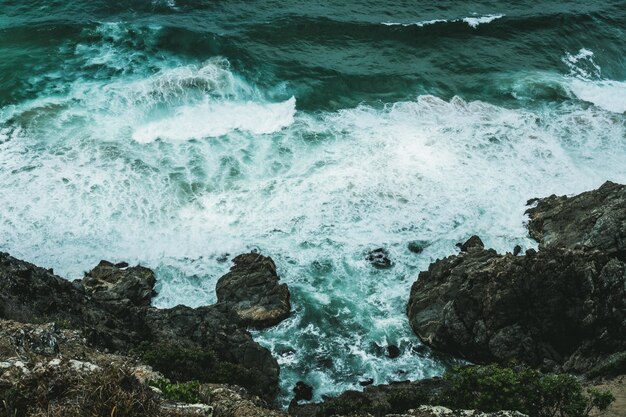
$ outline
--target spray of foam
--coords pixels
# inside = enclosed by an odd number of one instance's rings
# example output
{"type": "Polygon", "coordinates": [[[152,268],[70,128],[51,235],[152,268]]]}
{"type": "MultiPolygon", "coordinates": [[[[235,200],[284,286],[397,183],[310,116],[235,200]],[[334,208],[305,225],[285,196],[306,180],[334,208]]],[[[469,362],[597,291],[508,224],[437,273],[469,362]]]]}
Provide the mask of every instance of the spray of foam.
{"type": "Polygon", "coordinates": [[[566,54],[562,61],[567,65],[570,70],[569,79],[569,88],[574,95],[580,99],[591,103],[606,110],[617,113],[622,113],[626,112],[626,82],[622,81],[608,80],[602,78],[601,67],[594,62],[594,53],[587,49],[582,48],[575,54],[566,54]]]}

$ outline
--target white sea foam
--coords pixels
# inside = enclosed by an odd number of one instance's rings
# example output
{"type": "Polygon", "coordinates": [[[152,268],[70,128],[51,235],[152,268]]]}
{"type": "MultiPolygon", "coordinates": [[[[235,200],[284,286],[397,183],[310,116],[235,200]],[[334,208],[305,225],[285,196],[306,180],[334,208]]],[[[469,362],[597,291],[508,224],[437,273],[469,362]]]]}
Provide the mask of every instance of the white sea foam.
{"type": "Polygon", "coordinates": [[[490,23],[497,19],[501,18],[505,16],[504,14],[491,14],[483,16],[475,16],[467,17],[460,19],[452,19],[448,20],[444,19],[436,19],[411,23],[383,22],[381,24],[388,26],[402,26],[406,27],[411,26],[415,26],[422,27],[440,23],[447,23],[462,22],[466,23],[473,28],[477,28],[481,24],[485,24],[490,23]]]}
{"type": "Polygon", "coordinates": [[[505,16],[504,14],[491,14],[483,16],[475,17],[477,16],[467,17],[461,20],[466,23],[471,27],[476,28],[481,24],[485,24],[490,23],[505,16]]]}
{"type": "Polygon", "coordinates": [[[570,92],[580,99],[591,103],[605,110],[617,113],[622,113],[626,112],[626,81],[620,81],[603,79],[601,67],[594,60],[594,52],[588,49],[582,48],[575,54],[567,53],[562,60],[568,67],[570,71],[567,81],[567,86],[570,92]]]}
{"type": "Polygon", "coordinates": [[[277,132],[293,123],[295,111],[295,97],[281,103],[259,103],[217,102],[210,100],[205,100],[202,104],[190,106],[184,106],[175,110],[173,115],[136,128],[132,136],[134,140],[143,143],[151,142],[157,139],[172,140],[177,141],[221,136],[237,130],[258,134],[268,134],[277,132]]]}

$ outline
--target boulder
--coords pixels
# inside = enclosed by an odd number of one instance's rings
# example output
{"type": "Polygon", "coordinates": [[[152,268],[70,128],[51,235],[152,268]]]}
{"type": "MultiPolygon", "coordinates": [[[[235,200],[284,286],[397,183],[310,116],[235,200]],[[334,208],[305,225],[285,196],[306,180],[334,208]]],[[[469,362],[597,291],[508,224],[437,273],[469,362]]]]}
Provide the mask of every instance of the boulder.
{"type": "Polygon", "coordinates": [[[438,350],[453,354],[477,363],[518,361],[543,369],[589,374],[601,369],[610,369],[612,373],[626,371],[626,348],[626,265],[623,256],[623,238],[626,234],[625,187],[608,182],[598,190],[569,198],[552,196],[538,202],[537,206],[529,211],[531,235],[540,240],[540,251],[529,249],[525,255],[501,254],[483,248],[478,237],[470,247],[466,242],[461,253],[432,263],[413,285],[407,310],[411,327],[424,343],[438,350]]]}
{"type": "Polygon", "coordinates": [[[277,324],[289,316],[291,310],[289,289],[286,284],[280,284],[275,265],[272,259],[256,253],[241,254],[232,260],[234,264],[229,273],[219,279],[216,286],[216,291],[218,302],[234,314],[239,323],[243,326],[249,326],[257,328],[264,328],[277,324]]]}
{"type": "Polygon", "coordinates": [[[82,281],[82,284],[89,294],[93,297],[100,300],[110,302],[127,302],[139,306],[149,306],[151,302],[152,297],[156,295],[154,288],[156,281],[153,271],[145,267],[137,266],[129,268],[127,263],[123,262],[116,265],[103,260],[91,271],[87,273],[82,281]]]}

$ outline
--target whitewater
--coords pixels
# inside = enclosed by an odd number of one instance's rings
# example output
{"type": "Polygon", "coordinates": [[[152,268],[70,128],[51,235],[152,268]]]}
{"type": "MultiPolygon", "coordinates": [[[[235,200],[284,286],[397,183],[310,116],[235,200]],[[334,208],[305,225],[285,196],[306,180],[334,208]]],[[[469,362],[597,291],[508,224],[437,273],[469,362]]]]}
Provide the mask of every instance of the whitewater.
{"type": "Polygon", "coordinates": [[[0,64],[0,156],[0,249],[76,280],[102,259],[139,263],[154,269],[158,277],[156,307],[199,306],[215,302],[215,281],[230,268],[230,258],[247,251],[258,251],[275,259],[281,280],[289,285],[294,311],[290,318],[272,329],[253,332],[255,339],[272,351],[281,366],[282,402],[287,405],[294,382],[303,380],[315,387],[315,398],[359,387],[359,381],[371,378],[377,383],[439,375],[452,363],[421,345],[408,326],[405,310],[411,284],[432,261],[456,253],[455,244],[476,233],[497,251],[535,247],[524,226],[526,203],[531,197],[577,193],[597,187],[605,181],[626,182],[626,65],[618,52],[624,46],[623,13],[609,1],[602,10],[570,10],[568,2],[552,2],[547,7],[567,9],[566,26],[603,24],[604,39],[580,39],[536,52],[546,41],[532,29],[547,17],[486,3],[477,10],[429,10],[419,15],[405,6],[389,9],[379,2],[356,2],[354,13],[336,5],[335,14],[315,6],[297,14],[289,4],[281,15],[269,6],[255,15],[247,4],[221,5],[222,20],[211,21],[202,2],[138,2],[109,11],[103,3],[84,4],[87,21],[74,9],[53,22],[41,12],[25,16],[18,5],[6,2],[0,22],[0,49],[12,64],[0,64]],[[377,270],[365,260],[368,251],[385,247],[394,266],[377,270]],[[537,35],[535,50],[520,41],[507,44],[511,31],[537,35]],[[461,43],[471,38],[483,48],[440,49],[438,42],[461,43]],[[493,39],[502,39],[502,54],[511,54],[510,64],[491,56],[493,39]],[[400,347],[400,357],[391,359],[383,352],[390,344],[400,347]],[[534,64],[524,67],[515,61],[522,50],[534,64]],[[416,255],[407,247],[419,240],[425,251],[416,255]],[[46,35],[28,35],[28,26],[47,29],[46,35]]]}

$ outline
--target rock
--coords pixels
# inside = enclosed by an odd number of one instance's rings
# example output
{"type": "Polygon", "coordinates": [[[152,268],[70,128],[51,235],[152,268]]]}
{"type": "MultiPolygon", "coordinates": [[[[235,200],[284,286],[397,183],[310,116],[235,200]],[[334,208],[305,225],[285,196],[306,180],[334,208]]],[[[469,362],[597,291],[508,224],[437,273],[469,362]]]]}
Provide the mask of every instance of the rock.
{"type": "Polygon", "coordinates": [[[404,413],[425,404],[430,404],[441,395],[447,384],[445,380],[437,378],[411,382],[396,382],[386,385],[372,385],[365,387],[363,391],[347,391],[334,398],[325,397],[323,402],[319,403],[298,405],[293,403],[289,410],[290,415],[298,417],[352,416],[358,410],[360,416],[368,415],[381,416],[404,413]]]}
{"type": "Polygon", "coordinates": [[[553,195],[549,197],[535,200],[538,205],[527,210],[530,220],[528,226],[530,236],[539,241],[539,249],[551,247],[574,249],[599,250],[609,254],[626,254],[626,186],[606,181],[599,189],[587,192],[571,197],[553,195]]]}
{"type": "Polygon", "coordinates": [[[408,243],[407,247],[409,251],[413,253],[418,254],[422,253],[424,249],[428,246],[428,242],[426,241],[420,240],[416,240],[408,243]]]}
{"type": "Polygon", "coordinates": [[[156,295],[154,288],[156,281],[154,274],[150,269],[139,266],[128,268],[128,263],[113,264],[107,261],[102,261],[91,271],[87,273],[82,281],[82,284],[91,296],[102,301],[113,302],[129,302],[134,305],[141,306],[149,306],[151,302],[152,297],[156,295]]]}
{"type": "Polygon", "coordinates": [[[623,203],[624,187],[607,182],[601,189],[570,198],[552,197],[539,201],[537,207],[531,210],[531,234],[540,240],[540,250],[527,249],[525,256],[501,255],[492,250],[485,250],[477,237],[472,245],[465,244],[467,252],[434,262],[413,284],[407,310],[411,326],[424,343],[436,349],[479,363],[493,362],[506,363],[513,360],[544,369],[578,373],[593,373],[600,369],[620,369],[622,365],[615,355],[626,351],[626,265],[621,250],[626,229],[622,216],[626,207],[623,203]]]}
{"type": "Polygon", "coordinates": [[[302,381],[298,381],[292,391],[294,392],[294,400],[297,402],[302,400],[307,401],[312,400],[313,396],[313,387],[307,384],[302,381]]]}
{"type": "Polygon", "coordinates": [[[452,410],[448,408],[439,406],[429,406],[423,405],[414,410],[409,410],[407,413],[400,416],[393,416],[396,417],[457,417],[461,416],[466,417],[529,417],[517,411],[500,411],[487,413],[476,410],[452,410]]]}
{"type": "Polygon", "coordinates": [[[366,255],[366,260],[373,266],[379,269],[387,269],[392,267],[394,265],[390,259],[386,250],[382,248],[378,248],[371,251],[366,255]]]}
{"type": "Polygon", "coordinates": [[[401,352],[397,345],[390,345],[388,346],[387,347],[387,356],[392,359],[394,359],[400,356],[401,352]]]}
{"type": "Polygon", "coordinates": [[[473,235],[466,242],[462,244],[457,244],[457,245],[461,251],[462,252],[469,252],[473,250],[480,250],[484,248],[484,245],[479,236],[473,235]]]}
{"type": "MultiPolygon", "coordinates": [[[[229,372],[233,379],[249,387],[253,393],[272,401],[278,390],[279,365],[268,350],[256,343],[245,328],[245,323],[236,317],[233,310],[247,302],[251,309],[256,308],[255,302],[261,303],[261,310],[266,309],[283,293],[282,300],[288,299],[288,288],[267,282],[274,265],[271,259],[266,258],[256,266],[248,264],[249,268],[237,271],[239,283],[257,281],[263,284],[256,287],[250,286],[243,292],[233,291],[243,297],[236,302],[230,299],[215,305],[197,308],[179,306],[169,309],[150,308],[148,297],[153,294],[154,274],[146,268],[136,267],[121,269],[106,261],[102,262],[79,283],[72,283],[50,273],[46,270],[16,259],[5,253],[0,253],[0,318],[26,322],[54,321],[66,327],[79,329],[91,345],[113,352],[126,352],[136,349],[144,343],[155,346],[181,346],[215,356],[215,367],[233,367],[248,375],[244,378],[234,372],[229,372]],[[252,301],[242,298],[249,295],[252,301]],[[253,277],[248,281],[246,274],[253,277]]],[[[181,374],[192,374],[196,367],[193,362],[185,363],[189,369],[181,369],[181,374]]],[[[275,323],[279,318],[275,316],[270,322],[275,323]]],[[[268,324],[269,320],[256,323],[268,324]]],[[[54,351],[54,342],[49,344],[54,351]]]]}
{"type": "Polygon", "coordinates": [[[522,250],[522,249],[520,245],[516,245],[514,248],[513,252],[513,256],[516,256],[520,254],[522,250]]]}
{"type": "Polygon", "coordinates": [[[249,253],[233,258],[234,265],[229,272],[218,280],[216,288],[218,302],[224,306],[233,313],[241,325],[263,328],[277,324],[289,316],[291,310],[289,289],[286,284],[280,284],[275,265],[272,259],[256,253],[249,253]]]}
{"type": "Polygon", "coordinates": [[[540,366],[547,360],[562,366],[566,370],[583,372],[591,369],[613,352],[626,350],[626,266],[623,262],[599,253],[587,254],[574,254],[568,250],[541,250],[534,256],[499,255],[493,250],[474,251],[462,256],[452,256],[431,264],[428,271],[422,272],[412,289],[408,307],[408,314],[412,328],[423,341],[433,348],[457,355],[477,363],[517,360],[533,366],[540,366]],[[580,360],[569,364],[568,359],[576,355],[583,356],[588,362],[580,360]]]}
{"type": "Polygon", "coordinates": [[[373,385],[374,381],[374,379],[372,378],[366,378],[368,379],[361,380],[359,381],[359,385],[364,387],[368,386],[373,385]]]}

